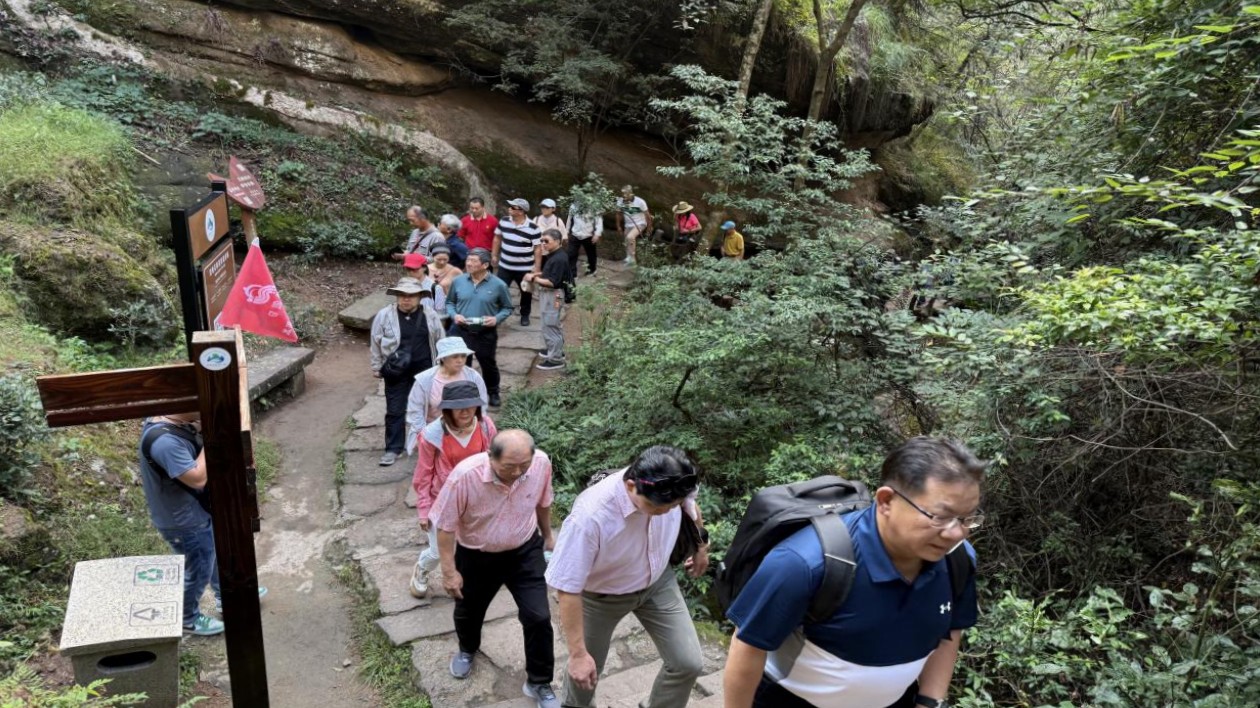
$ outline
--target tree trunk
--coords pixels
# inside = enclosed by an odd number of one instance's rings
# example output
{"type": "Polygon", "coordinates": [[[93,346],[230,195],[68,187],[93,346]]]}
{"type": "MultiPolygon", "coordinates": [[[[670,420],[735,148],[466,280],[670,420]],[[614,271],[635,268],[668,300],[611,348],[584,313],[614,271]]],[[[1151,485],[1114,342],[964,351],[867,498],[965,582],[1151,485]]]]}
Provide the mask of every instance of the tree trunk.
{"type": "MultiPolygon", "coordinates": [[[[826,41],[824,13],[821,0],[812,0],[818,37],[817,52],[817,65],[807,117],[812,121],[820,120],[824,107],[824,102],[834,75],[836,57],[844,46],[863,8],[869,0],[852,0],[845,16],[833,35],[826,41]]],[[[812,135],[812,129],[807,125],[802,135],[802,150],[805,150],[812,135]]],[[[795,183],[796,190],[803,188],[804,178],[798,178],[795,183]]],[[[799,163],[803,165],[806,159],[803,154],[799,163]]]]}
{"type": "Polygon", "coordinates": [[[773,5],[774,0],[762,0],[761,5],[757,10],[744,52],[739,75],[739,97],[741,105],[746,100],[750,90],[750,84],[757,56],[773,5]]]}
{"type": "MultiPolygon", "coordinates": [[[[755,63],[773,5],[775,0],[761,0],[761,4],[756,12],[746,45],[740,69],[736,108],[742,112],[750,92],[750,85],[755,63]]],[[[703,225],[703,230],[698,249],[703,254],[707,254],[712,246],[717,234],[719,225],[724,216],[724,210],[714,208],[709,210],[707,219],[703,225]]],[[[720,182],[717,186],[717,192],[725,192],[728,185],[720,182]]]]}

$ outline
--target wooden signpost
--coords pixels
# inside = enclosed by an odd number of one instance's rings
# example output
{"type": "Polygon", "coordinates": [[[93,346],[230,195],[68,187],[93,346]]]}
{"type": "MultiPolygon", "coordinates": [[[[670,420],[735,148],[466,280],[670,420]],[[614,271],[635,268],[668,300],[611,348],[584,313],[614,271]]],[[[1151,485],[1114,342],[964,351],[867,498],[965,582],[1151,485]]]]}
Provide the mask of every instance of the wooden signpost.
{"type": "Polygon", "coordinates": [[[269,704],[255,552],[253,542],[257,506],[252,450],[251,416],[244,352],[239,330],[192,333],[189,339],[192,362],[166,366],[73,375],[42,376],[36,379],[49,427],[60,427],[123,420],[159,415],[200,411],[215,543],[222,593],[228,663],[232,682],[233,701],[236,705],[266,708],[269,704]]]}
{"type": "Polygon", "coordinates": [[[255,213],[265,205],[266,198],[260,184],[252,174],[235,156],[231,156],[229,162],[229,176],[226,180],[212,173],[207,175],[212,182],[226,181],[227,196],[241,208],[242,226],[249,242],[257,237],[256,228],[255,213]]]}

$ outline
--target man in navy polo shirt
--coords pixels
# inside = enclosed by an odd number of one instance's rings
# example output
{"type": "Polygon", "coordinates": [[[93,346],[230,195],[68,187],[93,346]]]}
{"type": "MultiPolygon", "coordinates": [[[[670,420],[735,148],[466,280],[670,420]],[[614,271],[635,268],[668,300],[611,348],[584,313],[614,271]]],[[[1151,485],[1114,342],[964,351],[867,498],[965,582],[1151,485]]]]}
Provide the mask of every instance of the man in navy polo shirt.
{"type": "Polygon", "coordinates": [[[946,555],[962,542],[974,560],[974,551],[965,539],[984,521],[979,506],[985,465],[957,441],[916,436],[892,452],[884,462],[872,507],[843,516],[852,537],[856,564],[851,593],[827,622],[805,623],[805,611],[822,581],[823,563],[820,541],[811,526],[786,538],[769,553],[727,612],[737,627],[726,664],[724,682],[725,708],[818,708],[943,707],[957,657],[963,630],[974,625],[978,614],[973,574],[958,599],[953,595],[946,555]]]}

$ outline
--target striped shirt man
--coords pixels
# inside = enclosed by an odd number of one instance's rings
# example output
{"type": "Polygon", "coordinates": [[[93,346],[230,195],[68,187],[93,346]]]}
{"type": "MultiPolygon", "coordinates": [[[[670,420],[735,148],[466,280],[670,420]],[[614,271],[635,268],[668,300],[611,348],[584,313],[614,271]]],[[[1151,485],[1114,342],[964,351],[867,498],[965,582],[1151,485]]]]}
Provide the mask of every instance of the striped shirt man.
{"type": "Polygon", "coordinates": [[[541,248],[540,231],[534,222],[526,217],[522,223],[516,223],[510,216],[501,219],[494,235],[499,239],[498,268],[509,271],[528,272],[534,269],[536,251],[541,248]]]}

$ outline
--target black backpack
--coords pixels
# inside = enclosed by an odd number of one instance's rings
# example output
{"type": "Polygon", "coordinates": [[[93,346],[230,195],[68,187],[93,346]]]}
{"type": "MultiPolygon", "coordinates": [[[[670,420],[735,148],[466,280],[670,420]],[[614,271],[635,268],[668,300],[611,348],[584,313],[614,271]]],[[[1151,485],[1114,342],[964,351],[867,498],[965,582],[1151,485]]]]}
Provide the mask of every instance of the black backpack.
{"type": "Polygon", "coordinates": [[[194,449],[193,458],[199,455],[203,447],[202,436],[187,427],[174,425],[167,423],[158,423],[149,429],[142,437],[140,448],[141,453],[151,470],[162,474],[188,492],[207,513],[211,513],[211,507],[210,496],[206,490],[198,491],[175,477],[170,477],[168,472],[152,458],[152,448],[154,443],[164,435],[171,434],[193,445],[194,449]]]}
{"type": "MultiPolygon", "coordinates": [[[[758,568],[764,556],[780,542],[807,525],[812,525],[819,537],[824,558],[823,580],[806,613],[806,622],[812,623],[827,620],[844,603],[851,588],[856,564],[852,542],[848,529],[841,515],[869,507],[874,500],[865,484],[833,476],[823,476],[811,480],[763,489],[753,497],[725,556],[718,566],[716,588],[719,603],[724,613],[758,568]]],[[[974,572],[974,566],[964,547],[960,545],[947,556],[953,596],[957,601],[974,572]]]]}

